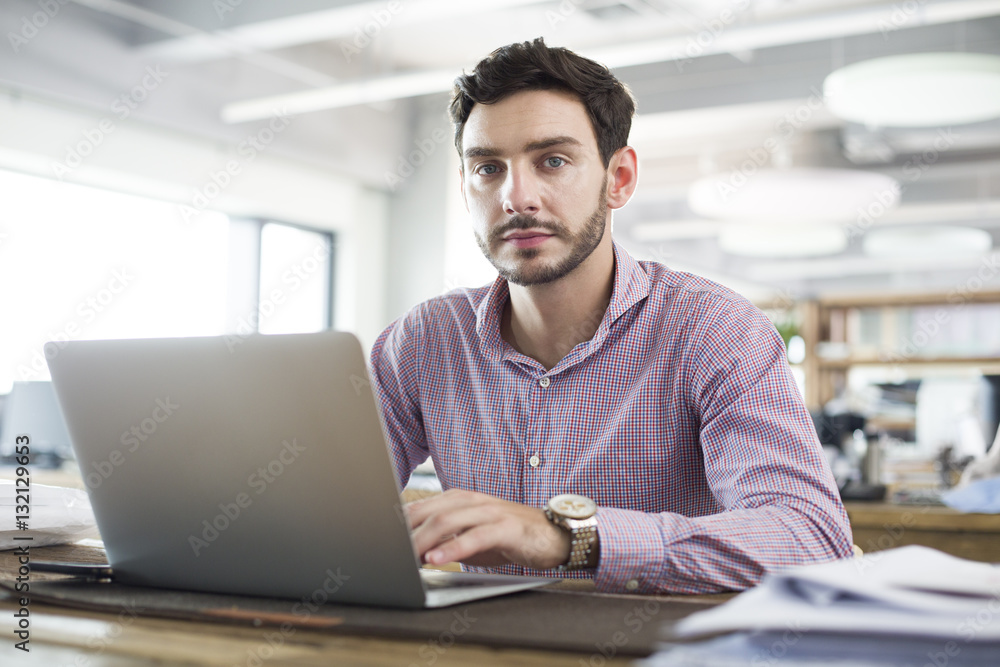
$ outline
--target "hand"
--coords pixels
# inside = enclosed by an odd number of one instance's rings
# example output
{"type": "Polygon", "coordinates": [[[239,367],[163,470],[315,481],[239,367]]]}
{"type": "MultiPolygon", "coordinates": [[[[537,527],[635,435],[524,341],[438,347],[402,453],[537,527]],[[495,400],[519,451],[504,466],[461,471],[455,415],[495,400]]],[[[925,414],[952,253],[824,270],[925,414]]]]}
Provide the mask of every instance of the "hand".
{"type": "Polygon", "coordinates": [[[503,500],[489,495],[463,490],[453,489],[436,496],[411,503],[405,506],[413,531],[412,537],[418,553],[425,563],[436,565],[457,561],[476,566],[497,566],[513,563],[540,570],[552,569],[566,562],[570,551],[570,533],[548,521],[543,510],[503,500]]]}

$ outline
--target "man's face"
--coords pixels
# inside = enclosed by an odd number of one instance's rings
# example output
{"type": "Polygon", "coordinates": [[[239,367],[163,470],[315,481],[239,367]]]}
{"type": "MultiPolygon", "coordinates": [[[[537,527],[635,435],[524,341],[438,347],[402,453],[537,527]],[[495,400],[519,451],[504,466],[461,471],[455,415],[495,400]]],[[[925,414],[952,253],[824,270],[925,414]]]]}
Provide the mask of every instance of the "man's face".
{"type": "Polygon", "coordinates": [[[472,110],[463,132],[463,196],[473,219],[476,239],[486,257],[508,281],[522,286],[558,281],[586,260],[604,237],[607,225],[607,173],[601,161],[593,128],[582,103],[572,95],[561,91],[525,91],[490,105],[477,104],[472,110]]]}

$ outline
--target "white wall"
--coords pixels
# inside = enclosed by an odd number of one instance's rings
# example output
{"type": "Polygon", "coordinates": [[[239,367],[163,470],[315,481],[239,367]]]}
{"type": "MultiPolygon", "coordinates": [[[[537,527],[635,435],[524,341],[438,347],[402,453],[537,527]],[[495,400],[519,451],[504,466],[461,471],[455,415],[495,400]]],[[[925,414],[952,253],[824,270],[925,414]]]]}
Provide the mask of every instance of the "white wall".
{"type": "Polygon", "coordinates": [[[387,196],[332,173],[275,154],[280,141],[281,119],[273,123],[278,132],[266,132],[267,123],[254,126],[246,132],[262,149],[255,149],[250,143],[224,144],[109,113],[104,113],[27,98],[0,96],[0,168],[146,196],[178,203],[178,215],[196,225],[199,206],[233,215],[263,217],[338,232],[336,327],[357,332],[366,347],[371,345],[385,321],[385,233],[387,222],[387,196]],[[82,155],[78,167],[70,152],[82,155]]]}
{"type": "Polygon", "coordinates": [[[387,324],[418,303],[445,291],[445,254],[446,196],[448,186],[454,187],[454,175],[448,172],[449,154],[454,151],[449,123],[441,103],[436,111],[419,110],[414,116],[416,123],[412,130],[412,139],[395,161],[391,181],[394,188],[389,207],[387,282],[387,324]]]}
{"type": "Polygon", "coordinates": [[[461,193],[458,156],[453,143],[453,128],[445,113],[445,101],[434,99],[427,101],[415,114],[416,122],[407,152],[397,158],[412,167],[412,174],[398,182],[390,204],[387,316],[391,321],[419,302],[458,287],[473,287],[492,282],[498,275],[477,246],[461,193]]]}

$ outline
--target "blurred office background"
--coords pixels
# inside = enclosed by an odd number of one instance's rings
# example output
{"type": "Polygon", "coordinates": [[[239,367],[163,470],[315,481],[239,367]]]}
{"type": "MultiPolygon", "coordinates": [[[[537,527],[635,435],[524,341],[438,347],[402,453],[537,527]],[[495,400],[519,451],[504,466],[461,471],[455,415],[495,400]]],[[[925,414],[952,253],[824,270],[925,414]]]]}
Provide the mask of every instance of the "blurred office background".
{"type": "MultiPolygon", "coordinates": [[[[381,329],[415,303],[458,286],[485,284],[495,275],[475,246],[459,195],[456,154],[445,109],[452,79],[499,45],[540,36],[609,64],[639,100],[631,142],[640,155],[640,187],[633,201],[615,215],[615,236],[632,254],[715,279],[761,304],[787,342],[790,362],[825,443],[860,456],[876,440],[894,460],[923,462],[981,455],[996,434],[1000,356],[1000,256],[993,250],[1000,232],[1000,0],[498,0],[487,3],[446,0],[213,0],[8,0],[0,9],[0,395],[19,382],[48,379],[41,346],[47,340],[352,330],[368,348],[381,329]]],[[[912,464],[912,478],[927,481],[928,467],[912,464]]]]}

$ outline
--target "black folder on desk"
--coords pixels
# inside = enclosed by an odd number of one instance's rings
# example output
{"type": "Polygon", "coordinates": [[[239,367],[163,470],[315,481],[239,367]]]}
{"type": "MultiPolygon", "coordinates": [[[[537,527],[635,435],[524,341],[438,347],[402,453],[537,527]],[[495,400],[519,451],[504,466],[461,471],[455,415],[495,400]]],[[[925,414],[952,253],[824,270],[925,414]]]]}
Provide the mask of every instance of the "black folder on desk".
{"type": "MultiPolygon", "coordinates": [[[[713,598],[674,596],[654,597],[598,594],[568,590],[531,590],[502,597],[480,600],[442,609],[412,610],[330,603],[318,600],[294,601],[277,599],[165,590],[78,579],[32,582],[32,604],[50,604],[113,614],[125,613],[203,622],[218,622],[308,630],[445,643],[473,644],[509,648],[543,649],[591,653],[604,657],[649,655],[656,649],[664,625],[721,602],[728,596],[713,598]]],[[[0,583],[7,592],[13,591],[13,583],[0,583]]]]}

